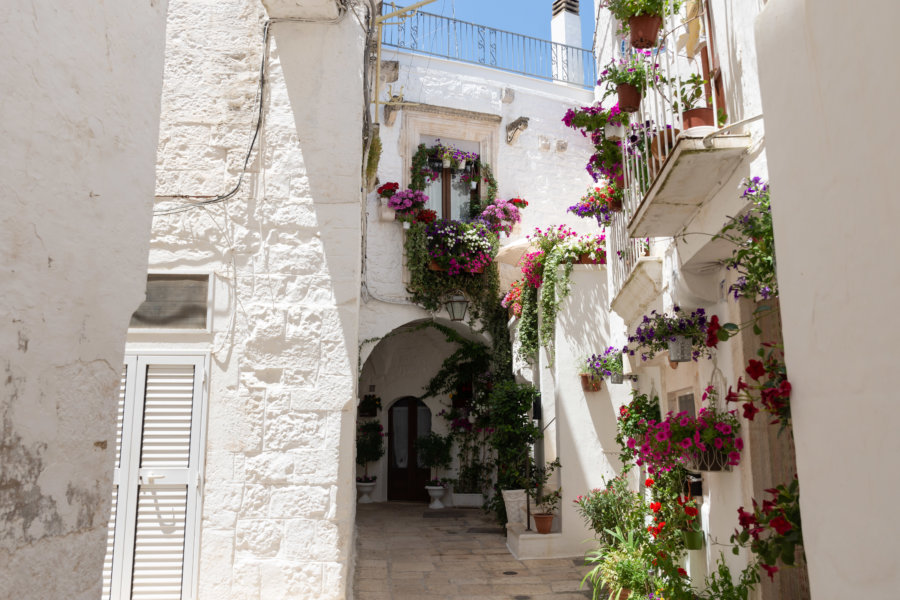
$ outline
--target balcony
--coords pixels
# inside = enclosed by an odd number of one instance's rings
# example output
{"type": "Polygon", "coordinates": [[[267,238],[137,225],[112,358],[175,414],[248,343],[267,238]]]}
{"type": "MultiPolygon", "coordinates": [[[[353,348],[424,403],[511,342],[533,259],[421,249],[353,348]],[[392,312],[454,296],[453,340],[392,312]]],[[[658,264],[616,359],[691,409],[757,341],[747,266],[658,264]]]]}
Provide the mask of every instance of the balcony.
{"type": "Polygon", "coordinates": [[[613,221],[607,232],[608,255],[607,262],[610,275],[610,306],[625,322],[628,327],[649,310],[646,308],[657,299],[662,292],[663,258],[651,255],[652,243],[647,239],[638,239],[630,237],[627,228],[627,213],[619,213],[613,216],[613,221]]]}
{"type": "MultiPolygon", "coordinates": [[[[591,50],[569,46],[424,12],[418,11],[409,17],[383,28],[382,45],[403,51],[427,55],[478,65],[550,81],[563,82],[587,89],[593,89],[596,81],[596,64],[591,50]]],[[[383,3],[382,14],[393,12],[398,7],[391,3],[383,3]]]]}

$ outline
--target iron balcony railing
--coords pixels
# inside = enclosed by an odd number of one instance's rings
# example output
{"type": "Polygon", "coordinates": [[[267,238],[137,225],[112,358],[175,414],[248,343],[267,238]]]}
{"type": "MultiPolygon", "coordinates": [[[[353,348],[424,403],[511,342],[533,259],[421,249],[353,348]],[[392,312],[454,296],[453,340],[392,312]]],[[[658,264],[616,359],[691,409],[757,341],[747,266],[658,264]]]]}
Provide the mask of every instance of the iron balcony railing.
{"type": "MultiPolygon", "coordinates": [[[[383,27],[382,46],[484,66],[547,80],[560,81],[593,90],[596,80],[596,66],[594,56],[590,50],[569,46],[424,12],[417,12],[411,16],[383,27]]],[[[387,14],[397,9],[396,5],[383,3],[383,14],[387,14]]]]}

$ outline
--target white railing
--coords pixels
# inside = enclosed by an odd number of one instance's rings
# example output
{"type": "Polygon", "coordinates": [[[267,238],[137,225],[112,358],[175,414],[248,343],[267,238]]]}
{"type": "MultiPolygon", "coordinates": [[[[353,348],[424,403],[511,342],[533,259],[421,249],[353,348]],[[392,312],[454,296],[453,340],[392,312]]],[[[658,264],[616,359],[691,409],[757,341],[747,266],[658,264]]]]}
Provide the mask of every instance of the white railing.
{"type": "Polygon", "coordinates": [[[636,238],[630,238],[628,232],[628,221],[631,215],[627,212],[614,213],[612,222],[607,231],[607,264],[610,275],[611,292],[609,296],[611,301],[618,295],[635,266],[639,257],[644,255],[650,250],[647,241],[636,238]]]}

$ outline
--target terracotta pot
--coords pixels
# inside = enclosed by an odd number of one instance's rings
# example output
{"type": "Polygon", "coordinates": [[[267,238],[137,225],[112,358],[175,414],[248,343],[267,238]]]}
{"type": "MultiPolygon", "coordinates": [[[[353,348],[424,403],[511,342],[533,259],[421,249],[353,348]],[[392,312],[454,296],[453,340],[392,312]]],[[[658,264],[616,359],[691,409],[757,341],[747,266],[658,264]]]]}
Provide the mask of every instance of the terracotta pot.
{"type": "Polygon", "coordinates": [[[434,271],[447,271],[447,269],[443,267],[438,263],[434,260],[432,259],[428,265],[428,269],[434,271]]]}
{"type": "Polygon", "coordinates": [[[581,383],[583,391],[588,392],[597,392],[601,390],[602,384],[602,379],[598,378],[595,378],[589,374],[581,374],[581,383]]]}
{"type": "Polygon", "coordinates": [[[674,362],[670,360],[669,361],[669,365],[672,370],[673,368],[673,370],[678,368],[679,364],[678,362],[674,362]]]}
{"type": "Polygon", "coordinates": [[[536,529],[539,534],[549,534],[551,530],[554,516],[553,514],[536,513],[531,516],[534,518],[536,529]]]}
{"type": "Polygon", "coordinates": [[[662,25],[662,18],[658,15],[640,15],[629,18],[630,41],[633,48],[643,49],[655,47],[659,36],[659,31],[662,25]]]}
{"type": "Polygon", "coordinates": [[[628,84],[618,84],[617,89],[618,103],[619,107],[622,111],[630,113],[635,112],[639,109],[642,95],[641,91],[635,86],[628,84]]]}
{"type": "Polygon", "coordinates": [[[611,594],[609,600],[627,600],[631,595],[631,590],[624,587],[614,599],[611,594]]]}
{"type": "Polygon", "coordinates": [[[610,211],[615,212],[622,212],[623,208],[623,204],[621,200],[614,200],[608,203],[610,211]]]}
{"type": "Polygon", "coordinates": [[[705,107],[701,108],[696,108],[683,112],[683,123],[685,130],[702,126],[715,126],[715,116],[711,107],[705,107]]]}
{"type": "Polygon", "coordinates": [[[657,133],[653,138],[651,142],[651,153],[660,163],[664,162],[668,154],[673,149],[681,130],[673,128],[666,130],[665,134],[657,133]]]}
{"type": "Polygon", "coordinates": [[[579,255],[578,259],[573,264],[596,264],[596,261],[592,260],[589,253],[584,253],[579,255]]]}

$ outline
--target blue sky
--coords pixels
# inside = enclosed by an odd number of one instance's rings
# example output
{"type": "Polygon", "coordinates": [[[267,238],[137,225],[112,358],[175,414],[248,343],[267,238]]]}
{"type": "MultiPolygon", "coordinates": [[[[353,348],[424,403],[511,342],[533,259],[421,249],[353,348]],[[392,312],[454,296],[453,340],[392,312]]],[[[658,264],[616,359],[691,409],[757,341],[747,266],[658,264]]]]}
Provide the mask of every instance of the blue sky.
{"type": "MultiPolygon", "coordinates": [[[[431,4],[424,6],[421,11],[451,17],[474,23],[542,39],[550,40],[550,28],[552,0],[437,0],[431,4]]],[[[580,5],[582,28],[582,47],[591,48],[594,21],[593,10],[593,0],[581,0],[580,5]]],[[[398,6],[407,6],[412,4],[414,0],[393,0],[398,6]]]]}

